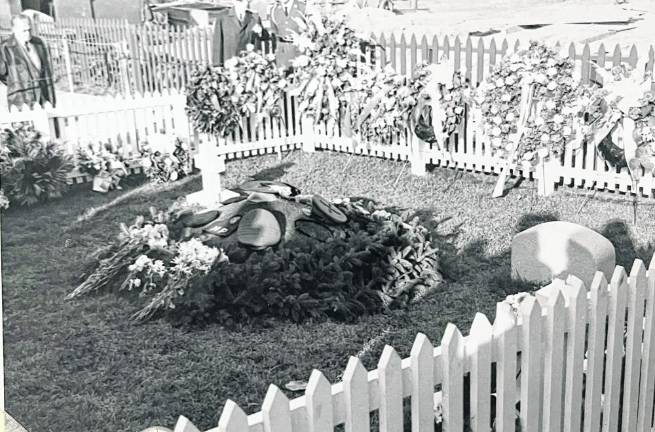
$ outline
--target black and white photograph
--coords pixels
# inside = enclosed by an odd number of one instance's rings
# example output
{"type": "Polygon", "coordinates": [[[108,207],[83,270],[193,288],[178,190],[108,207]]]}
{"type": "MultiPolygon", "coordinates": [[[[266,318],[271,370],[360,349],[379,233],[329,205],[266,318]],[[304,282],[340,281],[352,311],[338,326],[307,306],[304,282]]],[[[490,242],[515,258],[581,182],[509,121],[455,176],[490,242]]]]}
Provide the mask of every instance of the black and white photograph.
{"type": "Polygon", "coordinates": [[[655,0],[0,0],[0,432],[655,432],[655,0]]]}

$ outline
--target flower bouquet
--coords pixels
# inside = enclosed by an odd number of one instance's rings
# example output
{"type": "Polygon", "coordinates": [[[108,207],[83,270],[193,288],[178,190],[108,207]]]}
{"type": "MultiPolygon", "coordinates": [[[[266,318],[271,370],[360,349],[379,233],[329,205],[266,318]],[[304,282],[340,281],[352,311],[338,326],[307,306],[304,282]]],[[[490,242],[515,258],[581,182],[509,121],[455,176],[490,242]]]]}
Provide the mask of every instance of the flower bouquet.
{"type": "Polygon", "coordinates": [[[294,38],[294,43],[301,53],[293,62],[293,72],[292,76],[293,88],[290,94],[298,98],[299,114],[306,119],[311,118],[314,125],[324,121],[334,125],[340,119],[341,109],[347,107],[354,94],[354,80],[364,67],[364,47],[371,42],[364,36],[347,27],[342,17],[336,18],[323,16],[309,21],[308,28],[301,34],[294,38]]]}
{"type": "Polygon", "coordinates": [[[585,123],[587,140],[596,146],[607,162],[616,167],[627,166],[635,186],[643,174],[655,173],[655,95],[651,90],[651,80],[649,75],[641,76],[636,72],[643,69],[638,66],[636,70],[626,65],[602,68],[594,65],[596,72],[602,79],[602,85],[593,85],[584,89],[586,98],[582,98],[582,112],[585,123]],[[622,147],[619,147],[608,135],[613,131],[623,131],[622,147]]]}
{"type": "Polygon", "coordinates": [[[282,115],[281,101],[287,84],[282,72],[275,64],[274,54],[263,55],[254,51],[254,47],[249,43],[247,51],[227,60],[224,67],[209,67],[195,74],[187,91],[187,112],[196,127],[200,132],[227,137],[239,127],[245,128],[244,122],[245,117],[252,116],[256,117],[258,125],[266,114],[277,118],[282,115]]]}
{"type": "Polygon", "coordinates": [[[133,315],[134,320],[141,321],[149,318],[159,311],[175,308],[175,303],[184,295],[194,278],[206,275],[215,264],[226,262],[228,257],[221,250],[207,246],[196,239],[181,242],[168,230],[174,215],[183,209],[180,205],[174,206],[167,212],[159,212],[151,207],[149,219],[139,216],[131,226],[121,224],[118,246],[109,251],[102,251],[99,257],[99,265],[91,275],[66,298],[71,299],[87,293],[102,289],[118,281],[122,281],[119,289],[133,292],[138,290],[140,298],[151,297],[150,301],[140,311],[133,315]]]}
{"type": "Polygon", "coordinates": [[[552,161],[561,156],[567,146],[576,149],[580,148],[582,137],[578,127],[576,101],[578,84],[574,77],[574,63],[541,43],[531,42],[529,48],[504,58],[487,80],[479,85],[474,99],[480,109],[477,117],[482,118],[482,134],[487,136],[494,155],[507,160],[508,165],[504,166],[492,196],[497,197],[502,195],[510,167],[517,163],[525,165],[540,165],[539,175],[545,185],[544,161],[552,161]]]}
{"type": "Polygon", "coordinates": [[[171,137],[166,137],[173,142],[173,150],[165,147],[171,147],[167,145],[162,148],[154,148],[146,143],[142,150],[142,164],[146,177],[157,184],[173,182],[189,174],[192,170],[188,144],[186,141],[178,137],[171,139],[171,137]]]}
{"type": "Polygon", "coordinates": [[[121,146],[110,143],[91,143],[86,146],[79,147],[77,151],[77,164],[80,172],[89,174],[93,176],[93,190],[97,192],[101,192],[105,193],[114,188],[121,190],[120,182],[121,178],[127,175],[127,170],[124,159],[124,152],[121,146]]]}
{"type": "Polygon", "coordinates": [[[488,136],[495,155],[507,159],[511,164],[521,160],[534,162],[538,153],[555,156],[561,155],[567,144],[573,140],[576,127],[576,114],[575,105],[577,84],[573,76],[574,66],[572,61],[559,55],[553,50],[540,43],[532,42],[528,49],[511,55],[498,64],[491,75],[477,89],[475,99],[482,114],[484,134],[488,136]],[[532,106],[526,107],[527,111],[523,133],[519,140],[519,146],[514,145],[519,127],[519,115],[525,100],[521,100],[522,88],[526,84],[530,85],[532,94],[532,106]]]}
{"type": "Polygon", "coordinates": [[[402,133],[410,124],[420,90],[410,78],[397,73],[388,65],[384,70],[374,73],[371,84],[373,96],[360,114],[357,124],[363,138],[369,141],[383,143],[390,143],[394,135],[402,133]]]}
{"type": "Polygon", "coordinates": [[[463,80],[460,72],[453,73],[451,67],[447,62],[440,64],[420,64],[415,74],[412,86],[418,90],[418,96],[413,118],[413,129],[415,134],[424,141],[431,143],[437,143],[440,147],[451,136],[462,123],[464,119],[465,107],[470,98],[470,88],[463,80]]]}

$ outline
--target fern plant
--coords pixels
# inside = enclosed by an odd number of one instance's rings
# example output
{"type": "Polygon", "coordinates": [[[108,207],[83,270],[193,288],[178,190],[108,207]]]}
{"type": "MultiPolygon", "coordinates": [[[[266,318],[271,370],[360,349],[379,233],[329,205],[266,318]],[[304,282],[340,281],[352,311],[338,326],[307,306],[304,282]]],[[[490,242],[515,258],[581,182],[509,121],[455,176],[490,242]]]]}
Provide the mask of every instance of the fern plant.
{"type": "Polygon", "coordinates": [[[21,126],[13,130],[7,129],[2,133],[0,144],[3,148],[2,173],[2,184],[5,192],[11,200],[23,205],[32,205],[40,201],[60,197],[67,188],[67,177],[74,167],[72,158],[64,153],[63,149],[55,142],[43,140],[40,133],[30,126],[21,126]]]}

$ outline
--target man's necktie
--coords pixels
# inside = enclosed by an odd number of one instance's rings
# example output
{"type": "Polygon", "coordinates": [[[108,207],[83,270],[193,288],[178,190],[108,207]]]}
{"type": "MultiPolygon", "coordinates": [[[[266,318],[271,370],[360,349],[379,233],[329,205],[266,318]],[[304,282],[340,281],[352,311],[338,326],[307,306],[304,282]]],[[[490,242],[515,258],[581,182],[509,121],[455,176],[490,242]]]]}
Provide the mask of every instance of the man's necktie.
{"type": "Polygon", "coordinates": [[[33,64],[40,70],[41,68],[41,62],[37,53],[30,42],[27,42],[25,45],[26,52],[27,52],[33,64]]]}

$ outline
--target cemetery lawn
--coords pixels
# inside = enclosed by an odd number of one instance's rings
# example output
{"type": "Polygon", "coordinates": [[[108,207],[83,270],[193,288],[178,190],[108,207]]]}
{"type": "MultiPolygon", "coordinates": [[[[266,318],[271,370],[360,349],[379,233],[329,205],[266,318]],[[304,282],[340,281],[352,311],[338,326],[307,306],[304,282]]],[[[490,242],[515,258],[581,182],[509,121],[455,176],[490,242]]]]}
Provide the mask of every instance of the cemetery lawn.
{"type": "Polygon", "coordinates": [[[219,326],[190,331],[172,327],[164,319],[136,326],[127,319],[139,306],[109,292],[65,302],[64,298],[79,282],[85,260],[92,252],[116,238],[119,222],[130,222],[151,205],[164,208],[177,197],[199,189],[199,178],[162,192],[137,194],[76,227],[74,220],[89,208],[105,204],[144,181],[132,178],[126,184],[126,191],[95,195],[87,184],[62,199],[29,209],[11,208],[2,215],[2,249],[6,410],[31,431],[137,431],[156,424],[171,428],[181,413],[205,430],[216,426],[224,402],[230,397],[249,413],[258,411],[269,384],[283,385],[292,380],[307,380],[313,368],[321,369],[332,382],[338,380],[350,356],[359,354],[368,369],[374,368],[385,343],[394,346],[403,357],[408,355],[416,332],[423,332],[437,345],[448,322],[456,323],[465,335],[476,312],[484,312],[492,321],[496,302],[515,292],[531,288],[510,281],[510,240],[517,230],[540,221],[558,219],[584,224],[606,235],[617,247],[618,263],[629,268],[636,257],[649,263],[655,247],[655,201],[641,199],[637,225],[632,225],[632,199],[626,195],[597,193],[591,200],[587,191],[562,188],[549,198],[536,197],[535,183],[523,182],[501,199],[491,199],[495,177],[437,168],[422,178],[412,177],[404,163],[332,153],[303,154],[295,151],[281,162],[273,155],[228,162],[224,185],[231,186],[256,173],[258,178],[279,179],[297,186],[305,193],[318,193],[328,198],[362,196],[391,205],[416,210],[422,218],[439,220],[438,231],[443,237],[441,269],[446,279],[437,293],[408,310],[368,317],[353,325],[334,322],[295,324],[279,322],[270,327],[226,329],[219,326]]]}

